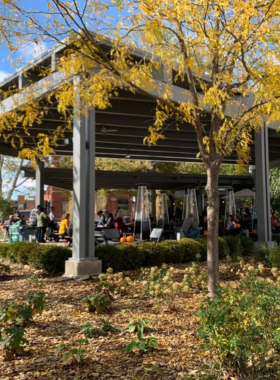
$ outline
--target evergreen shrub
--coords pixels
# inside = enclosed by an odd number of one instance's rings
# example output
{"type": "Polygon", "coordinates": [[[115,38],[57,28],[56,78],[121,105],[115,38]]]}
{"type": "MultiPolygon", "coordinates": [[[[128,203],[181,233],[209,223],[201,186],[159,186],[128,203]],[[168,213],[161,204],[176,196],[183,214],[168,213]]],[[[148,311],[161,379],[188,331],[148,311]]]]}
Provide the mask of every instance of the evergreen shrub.
{"type": "Polygon", "coordinates": [[[0,243],[0,257],[5,258],[7,258],[7,251],[9,247],[9,244],[5,243],[0,243]]]}
{"type": "Polygon", "coordinates": [[[165,261],[165,253],[163,249],[161,248],[160,244],[153,242],[146,242],[144,243],[139,243],[138,246],[139,252],[143,252],[144,255],[144,259],[143,266],[161,266],[165,261]]]}
{"type": "Polygon", "coordinates": [[[241,243],[242,255],[248,255],[252,254],[252,253],[254,249],[254,243],[252,239],[249,237],[240,235],[239,238],[241,243]]]}
{"type": "Polygon", "coordinates": [[[272,234],[272,240],[276,242],[278,246],[279,244],[280,246],[280,234],[272,234]]]}
{"type": "Polygon", "coordinates": [[[197,260],[196,255],[200,254],[202,257],[202,253],[203,249],[201,245],[196,239],[184,238],[180,240],[179,239],[178,244],[183,247],[184,251],[184,255],[183,262],[192,262],[197,260]]]}
{"type": "Polygon", "coordinates": [[[121,251],[122,263],[122,269],[120,270],[134,270],[142,267],[144,263],[145,259],[145,256],[143,252],[139,250],[138,245],[139,244],[127,243],[124,243],[116,245],[117,251],[117,256],[121,251]]]}
{"type": "Polygon", "coordinates": [[[107,244],[109,245],[100,245],[96,247],[95,248],[95,254],[98,259],[102,260],[102,271],[105,272],[109,268],[111,268],[116,272],[122,271],[123,257],[123,251],[117,249],[117,245],[113,245],[107,244]]]}
{"type": "Polygon", "coordinates": [[[184,258],[184,247],[177,242],[178,241],[169,240],[165,240],[165,241],[158,243],[160,247],[164,252],[165,259],[165,263],[171,263],[175,264],[178,263],[182,263],[184,258]]]}

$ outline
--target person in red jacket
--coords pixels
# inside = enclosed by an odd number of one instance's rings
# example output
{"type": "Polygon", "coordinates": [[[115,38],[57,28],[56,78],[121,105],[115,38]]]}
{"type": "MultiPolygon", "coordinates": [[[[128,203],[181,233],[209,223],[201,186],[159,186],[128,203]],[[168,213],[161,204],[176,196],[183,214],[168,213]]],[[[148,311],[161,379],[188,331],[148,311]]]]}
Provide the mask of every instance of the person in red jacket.
{"type": "Polygon", "coordinates": [[[277,213],[273,212],[271,218],[271,224],[272,232],[279,233],[280,231],[280,227],[278,222],[277,224],[276,214],[277,213]]]}
{"type": "Polygon", "coordinates": [[[125,229],[125,224],[123,220],[123,217],[122,212],[119,212],[117,215],[116,219],[115,220],[115,228],[118,229],[119,233],[122,234],[126,232],[125,229]]]}

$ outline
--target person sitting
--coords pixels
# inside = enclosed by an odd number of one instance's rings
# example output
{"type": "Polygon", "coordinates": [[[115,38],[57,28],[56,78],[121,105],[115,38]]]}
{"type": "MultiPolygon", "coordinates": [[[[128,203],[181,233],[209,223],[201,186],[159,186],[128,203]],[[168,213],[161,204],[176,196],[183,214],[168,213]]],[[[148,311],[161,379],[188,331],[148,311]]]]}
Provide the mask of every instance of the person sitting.
{"type": "Polygon", "coordinates": [[[273,233],[279,233],[280,231],[280,226],[278,222],[277,221],[276,216],[276,212],[273,212],[271,218],[271,228],[273,233]]]}
{"type": "Polygon", "coordinates": [[[68,227],[69,229],[70,219],[70,215],[69,213],[65,213],[62,217],[61,224],[60,222],[59,232],[58,230],[59,235],[63,238],[64,236],[68,236],[67,233],[68,227]]]}
{"type": "Polygon", "coordinates": [[[105,210],[104,215],[105,215],[104,224],[105,227],[113,229],[115,228],[115,223],[113,215],[109,210],[105,210]]]}
{"type": "Polygon", "coordinates": [[[73,220],[71,220],[69,226],[67,230],[67,236],[69,236],[69,238],[67,240],[66,246],[72,246],[72,242],[73,230],[73,220]]]}
{"type": "Polygon", "coordinates": [[[183,230],[186,237],[189,238],[196,238],[200,237],[200,234],[201,230],[199,229],[197,221],[196,222],[193,218],[193,214],[189,212],[188,217],[184,221],[181,229],[183,230]]]}
{"type": "Polygon", "coordinates": [[[100,210],[97,212],[98,220],[97,225],[95,226],[100,227],[104,225],[104,222],[105,218],[102,210],[100,210]]]}
{"type": "Polygon", "coordinates": [[[116,230],[117,228],[120,234],[121,232],[121,234],[126,232],[125,228],[125,224],[123,220],[123,215],[121,211],[117,214],[116,220],[115,218],[115,223],[114,223],[116,230]]]}
{"type": "Polygon", "coordinates": [[[226,230],[232,230],[236,228],[235,223],[233,216],[234,215],[229,215],[227,221],[226,230]]]}

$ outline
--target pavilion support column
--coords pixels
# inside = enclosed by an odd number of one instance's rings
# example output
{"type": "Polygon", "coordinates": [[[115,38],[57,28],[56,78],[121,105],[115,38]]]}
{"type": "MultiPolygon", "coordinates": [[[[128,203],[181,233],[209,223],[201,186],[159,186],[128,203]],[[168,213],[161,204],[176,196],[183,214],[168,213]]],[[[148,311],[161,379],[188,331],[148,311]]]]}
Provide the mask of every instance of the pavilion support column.
{"type": "Polygon", "coordinates": [[[39,205],[44,206],[44,162],[38,159],[37,162],[37,167],[35,175],[36,183],[36,206],[39,205]]]}
{"type": "Polygon", "coordinates": [[[203,195],[200,187],[200,190],[196,191],[197,202],[198,214],[200,215],[202,213],[204,205],[203,206],[203,201],[204,193],[203,195]]]}
{"type": "Polygon", "coordinates": [[[94,217],[95,213],[94,209],[95,199],[95,109],[89,111],[85,117],[80,111],[79,86],[79,77],[75,79],[76,93],[76,105],[74,110],[73,131],[73,246],[72,257],[65,264],[65,272],[64,276],[75,278],[87,278],[91,276],[100,274],[102,269],[101,262],[95,256],[94,217]]]}
{"type": "Polygon", "coordinates": [[[151,190],[151,214],[153,218],[153,221],[156,222],[156,190],[152,189],[154,190],[151,190]]]}
{"type": "Polygon", "coordinates": [[[256,194],[257,217],[258,223],[258,243],[262,242],[270,245],[272,238],[271,234],[270,211],[270,199],[269,176],[269,159],[268,136],[268,129],[265,124],[264,127],[260,129],[260,132],[255,134],[255,156],[256,178],[255,184],[256,194]]]}

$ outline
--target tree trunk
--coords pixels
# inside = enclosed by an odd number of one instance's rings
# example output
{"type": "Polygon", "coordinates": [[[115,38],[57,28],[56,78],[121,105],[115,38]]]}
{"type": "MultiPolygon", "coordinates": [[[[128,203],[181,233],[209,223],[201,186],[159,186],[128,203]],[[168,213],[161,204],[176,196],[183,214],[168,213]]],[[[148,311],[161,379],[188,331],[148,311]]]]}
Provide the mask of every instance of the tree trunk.
{"type": "Polygon", "coordinates": [[[215,287],[219,282],[219,267],[218,244],[218,238],[219,216],[219,203],[218,182],[218,178],[219,168],[216,166],[211,166],[207,168],[207,184],[206,188],[208,200],[207,217],[208,232],[207,241],[207,261],[208,283],[208,289],[210,298],[213,298],[215,295],[215,287]]]}

